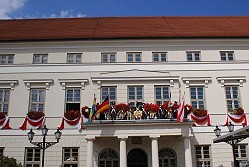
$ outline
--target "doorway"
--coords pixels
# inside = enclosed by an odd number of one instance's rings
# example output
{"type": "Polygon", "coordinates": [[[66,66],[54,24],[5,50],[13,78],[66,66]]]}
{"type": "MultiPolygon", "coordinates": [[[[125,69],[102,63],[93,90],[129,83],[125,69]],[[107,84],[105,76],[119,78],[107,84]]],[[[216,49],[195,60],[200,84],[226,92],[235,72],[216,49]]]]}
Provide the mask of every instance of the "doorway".
{"type": "Polygon", "coordinates": [[[133,149],[128,153],[127,162],[127,166],[130,167],[148,167],[147,156],[147,155],[143,150],[139,149],[135,148],[137,149],[133,149]]]}

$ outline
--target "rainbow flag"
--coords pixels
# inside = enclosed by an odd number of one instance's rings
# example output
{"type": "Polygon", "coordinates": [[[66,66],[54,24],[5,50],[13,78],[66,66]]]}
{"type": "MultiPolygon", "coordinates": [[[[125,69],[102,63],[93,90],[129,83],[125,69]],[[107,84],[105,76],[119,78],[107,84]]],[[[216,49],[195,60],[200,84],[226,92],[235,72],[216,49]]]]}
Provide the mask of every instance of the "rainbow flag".
{"type": "Polygon", "coordinates": [[[89,116],[88,121],[89,124],[92,120],[93,115],[95,114],[96,106],[96,97],[94,93],[94,97],[92,105],[89,116]]]}

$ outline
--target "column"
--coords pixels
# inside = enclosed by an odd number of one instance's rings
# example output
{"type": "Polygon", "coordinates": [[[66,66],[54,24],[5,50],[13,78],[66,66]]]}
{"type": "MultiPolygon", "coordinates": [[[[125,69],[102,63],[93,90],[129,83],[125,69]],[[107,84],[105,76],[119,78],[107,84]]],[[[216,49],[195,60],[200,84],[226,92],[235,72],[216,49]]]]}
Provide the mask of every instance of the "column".
{"type": "Polygon", "coordinates": [[[150,137],[152,141],[151,143],[152,147],[152,167],[159,167],[159,162],[158,147],[158,140],[159,136],[155,137],[150,137]]]}
{"type": "Polygon", "coordinates": [[[192,163],[192,159],[191,146],[191,142],[189,137],[185,137],[184,140],[185,155],[185,167],[192,167],[193,166],[192,163]]]}
{"type": "Polygon", "coordinates": [[[120,142],[120,167],[127,167],[127,157],[126,142],[127,138],[125,137],[121,137],[123,138],[119,138],[120,142]]]}
{"type": "Polygon", "coordinates": [[[87,167],[93,167],[93,144],[94,138],[85,139],[87,140],[87,167]]]}

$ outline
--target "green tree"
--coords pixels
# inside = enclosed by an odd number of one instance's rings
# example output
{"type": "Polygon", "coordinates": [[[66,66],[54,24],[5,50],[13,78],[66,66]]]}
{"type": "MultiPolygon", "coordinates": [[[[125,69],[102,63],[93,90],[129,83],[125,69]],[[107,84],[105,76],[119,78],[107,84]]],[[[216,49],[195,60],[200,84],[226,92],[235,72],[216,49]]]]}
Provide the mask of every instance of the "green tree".
{"type": "Polygon", "coordinates": [[[0,156],[0,167],[22,167],[21,163],[18,164],[16,159],[11,157],[2,156],[1,158],[0,156]]]}

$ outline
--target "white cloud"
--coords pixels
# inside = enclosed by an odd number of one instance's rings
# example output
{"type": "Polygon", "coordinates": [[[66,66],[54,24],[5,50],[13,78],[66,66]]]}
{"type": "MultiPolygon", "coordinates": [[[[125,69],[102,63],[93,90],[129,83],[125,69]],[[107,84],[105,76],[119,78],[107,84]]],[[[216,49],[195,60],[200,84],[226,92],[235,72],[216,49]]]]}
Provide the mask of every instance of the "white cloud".
{"type": "Polygon", "coordinates": [[[84,14],[80,13],[82,12],[75,13],[75,11],[71,9],[69,10],[63,10],[59,12],[61,13],[57,14],[54,13],[49,16],[51,18],[68,18],[81,17],[85,17],[88,15],[84,14]]]}
{"type": "Polygon", "coordinates": [[[25,3],[28,0],[0,0],[0,19],[8,19],[12,18],[8,15],[15,11],[23,7],[25,3]]]}

